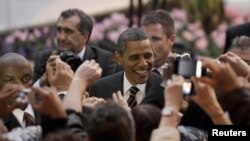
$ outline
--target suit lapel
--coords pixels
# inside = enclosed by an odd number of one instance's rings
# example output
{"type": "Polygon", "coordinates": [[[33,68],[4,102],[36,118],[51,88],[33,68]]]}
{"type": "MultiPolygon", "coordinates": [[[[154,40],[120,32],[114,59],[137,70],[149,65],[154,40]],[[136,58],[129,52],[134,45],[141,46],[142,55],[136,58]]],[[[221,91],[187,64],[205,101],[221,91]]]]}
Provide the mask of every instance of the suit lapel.
{"type": "Polygon", "coordinates": [[[124,85],[123,87],[124,83],[123,85],[123,78],[124,72],[120,72],[118,76],[115,80],[114,83],[116,84],[114,85],[117,90],[121,90],[122,94],[123,94],[124,85]]]}
{"type": "Polygon", "coordinates": [[[91,47],[86,46],[86,49],[82,60],[83,62],[87,60],[95,59],[96,58],[96,54],[91,48],[91,47]]]}
{"type": "Polygon", "coordinates": [[[8,129],[9,131],[14,128],[18,127],[22,127],[18,121],[13,114],[12,114],[8,116],[4,118],[3,117],[3,121],[5,125],[8,129]]]}
{"type": "Polygon", "coordinates": [[[145,97],[151,88],[152,86],[152,85],[154,82],[152,77],[152,73],[150,73],[149,80],[147,82],[146,86],[145,97]]]}

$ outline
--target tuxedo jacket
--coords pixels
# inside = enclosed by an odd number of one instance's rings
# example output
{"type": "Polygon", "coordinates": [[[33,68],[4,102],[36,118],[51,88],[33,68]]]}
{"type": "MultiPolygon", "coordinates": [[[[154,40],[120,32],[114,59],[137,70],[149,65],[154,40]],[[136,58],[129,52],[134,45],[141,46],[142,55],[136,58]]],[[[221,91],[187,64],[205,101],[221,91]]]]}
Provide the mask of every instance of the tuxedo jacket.
{"type": "MultiPolygon", "coordinates": [[[[124,72],[122,71],[106,77],[99,79],[94,85],[90,87],[89,92],[90,96],[93,96],[106,99],[111,99],[113,93],[118,91],[119,89],[122,93],[123,91],[123,78],[124,72]]],[[[151,73],[148,81],[147,82],[146,87],[145,96],[140,104],[151,104],[156,106],[161,109],[163,107],[164,103],[164,88],[160,86],[162,80],[160,76],[154,73],[151,73]]]]}
{"type": "MultiPolygon", "coordinates": [[[[115,61],[112,53],[99,48],[92,47],[86,46],[86,48],[84,56],[82,60],[82,61],[94,59],[99,64],[103,71],[102,73],[102,77],[107,76],[116,72],[117,67],[117,63],[115,61]]],[[[52,50],[46,50],[38,54],[34,62],[34,73],[33,82],[37,81],[44,73],[46,70],[46,63],[48,59],[51,54],[52,50]]]]}
{"type": "Polygon", "coordinates": [[[244,23],[246,24],[236,25],[238,26],[233,26],[227,29],[226,34],[226,38],[224,50],[224,53],[226,53],[229,49],[231,45],[234,38],[238,36],[243,36],[241,35],[249,36],[250,38],[250,23],[244,23]]]}

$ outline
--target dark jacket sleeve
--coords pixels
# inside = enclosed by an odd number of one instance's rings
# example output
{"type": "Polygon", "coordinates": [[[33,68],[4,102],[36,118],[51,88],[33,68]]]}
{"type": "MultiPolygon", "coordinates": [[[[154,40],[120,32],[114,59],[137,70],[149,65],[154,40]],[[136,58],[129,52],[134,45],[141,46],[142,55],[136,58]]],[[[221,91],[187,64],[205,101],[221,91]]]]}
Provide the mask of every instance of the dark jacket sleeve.
{"type": "Polygon", "coordinates": [[[34,69],[33,78],[33,82],[35,82],[44,74],[46,67],[46,63],[51,53],[51,51],[49,50],[45,50],[47,51],[44,51],[40,53],[37,54],[35,59],[34,62],[34,69]]]}
{"type": "Polygon", "coordinates": [[[81,113],[77,113],[76,111],[69,109],[67,111],[68,117],[67,126],[71,132],[72,132],[80,136],[84,139],[86,139],[87,135],[86,131],[87,117],[86,115],[85,117],[85,115],[81,113]]]}
{"type": "Polygon", "coordinates": [[[232,119],[233,124],[250,124],[250,89],[248,88],[240,88],[233,91],[223,95],[220,99],[220,102],[224,110],[228,111],[230,115],[231,121],[232,119]]]}

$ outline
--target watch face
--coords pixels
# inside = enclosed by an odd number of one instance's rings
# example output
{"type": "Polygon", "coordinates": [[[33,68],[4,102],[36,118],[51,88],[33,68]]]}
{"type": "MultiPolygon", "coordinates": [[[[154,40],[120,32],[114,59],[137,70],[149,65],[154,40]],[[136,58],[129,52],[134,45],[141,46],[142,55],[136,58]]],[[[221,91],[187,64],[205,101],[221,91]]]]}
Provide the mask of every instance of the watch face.
{"type": "Polygon", "coordinates": [[[164,107],[162,111],[162,115],[165,116],[171,116],[173,113],[173,108],[171,107],[164,107]]]}

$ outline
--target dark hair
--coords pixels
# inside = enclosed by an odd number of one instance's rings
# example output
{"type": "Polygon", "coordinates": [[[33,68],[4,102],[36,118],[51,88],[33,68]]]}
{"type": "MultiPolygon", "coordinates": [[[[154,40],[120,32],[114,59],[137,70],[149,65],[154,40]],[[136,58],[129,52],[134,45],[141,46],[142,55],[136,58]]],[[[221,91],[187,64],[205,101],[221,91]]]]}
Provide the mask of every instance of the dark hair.
{"type": "Polygon", "coordinates": [[[132,141],[133,139],[134,131],[133,126],[133,122],[129,116],[128,112],[126,111],[121,107],[117,104],[113,102],[106,102],[108,103],[101,104],[97,106],[97,107],[90,116],[87,128],[87,132],[90,140],[93,141],[132,141]]]}
{"type": "Polygon", "coordinates": [[[93,27],[93,22],[90,16],[86,14],[86,13],[79,9],[67,9],[69,10],[62,11],[60,17],[58,18],[62,17],[67,19],[73,16],[78,16],[80,18],[80,22],[77,26],[78,29],[81,34],[83,35],[88,33],[89,34],[88,37],[87,41],[88,41],[91,35],[93,27]]]}
{"type": "Polygon", "coordinates": [[[170,36],[174,34],[175,33],[174,22],[173,18],[168,14],[169,13],[163,10],[154,10],[156,11],[152,11],[147,14],[143,16],[142,21],[142,25],[146,25],[145,26],[152,24],[161,24],[164,30],[164,33],[168,36],[170,36]]]}
{"type": "Polygon", "coordinates": [[[229,50],[234,49],[232,48],[237,48],[243,51],[248,50],[246,49],[250,49],[250,37],[244,35],[242,36],[241,36],[234,38],[231,46],[229,50]]]}
{"type": "Polygon", "coordinates": [[[123,54],[124,50],[126,46],[126,43],[130,41],[139,41],[149,39],[151,44],[152,40],[149,34],[145,32],[138,28],[130,28],[121,33],[118,39],[118,45],[116,51],[121,54],[123,54]]]}
{"type": "Polygon", "coordinates": [[[160,122],[161,114],[161,110],[153,105],[147,104],[144,105],[139,105],[132,109],[132,111],[131,111],[135,122],[136,130],[136,141],[149,141],[150,139],[151,134],[152,130],[157,128],[160,122]]]}
{"type": "Polygon", "coordinates": [[[82,138],[77,134],[74,133],[69,130],[58,130],[60,131],[53,132],[47,135],[43,141],[81,141],[84,139],[82,138]]]}

